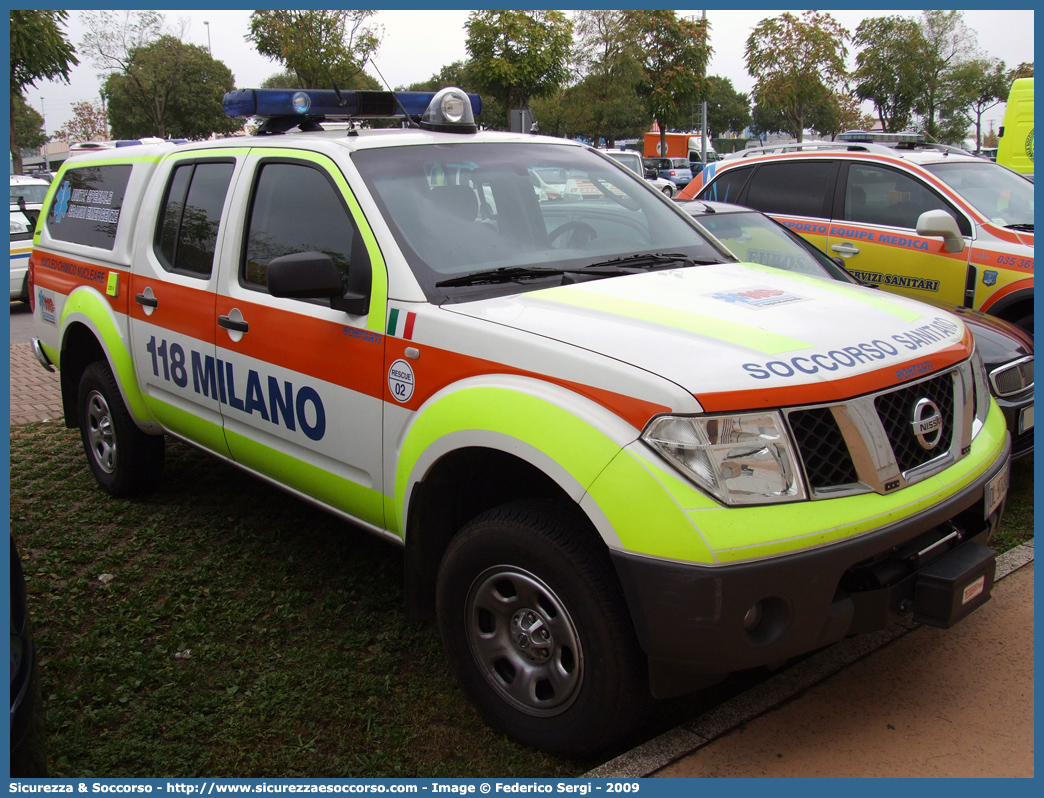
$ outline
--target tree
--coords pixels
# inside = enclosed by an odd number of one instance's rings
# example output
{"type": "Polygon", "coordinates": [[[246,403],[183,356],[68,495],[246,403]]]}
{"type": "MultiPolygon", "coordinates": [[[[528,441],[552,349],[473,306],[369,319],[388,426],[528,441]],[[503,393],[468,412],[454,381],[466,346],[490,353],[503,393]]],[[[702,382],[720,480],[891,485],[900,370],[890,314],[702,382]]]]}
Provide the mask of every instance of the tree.
{"type": "Polygon", "coordinates": [[[103,141],[110,138],[107,112],[101,105],[85,101],[75,103],[72,107],[72,118],[66,123],[65,127],[55,132],[54,139],[70,142],[103,141]]]}
{"type": "MultiPolygon", "coordinates": [[[[609,147],[614,146],[616,139],[640,136],[652,122],[645,103],[635,89],[643,76],[636,52],[628,38],[624,16],[621,12],[610,10],[576,11],[574,22],[576,35],[570,60],[580,78],[579,82],[567,89],[562,96],[562,122],[569,135],[581,136],[599,145],[603,138],[609,147]]],[[[536,115],[543,132],[548,132],[545,113],[536,115]]]]}
{"type": "MultiPolygon", "coordinates": [[[[295,72],[291,70],[283,70],[268,77],[259,84],[258,88],[289,88],[296,89],[309,88],[303,85],[295,72]]],[[[385,87],[375,78],[364,72],[359,72],[354,80],[344,83],[337,82],[338,88],[361,90],[381,90],[385,87]]]]}
{"type": "Polygon", "coordinates": [[[666,133],[669,128],[691,123],[692,106],[707,94],[706,67],[712,50],[708,44],[708,24],[706,19],[694,20],[679,18],[673,10],[629,10],[623,12],[626,38],[635,48],[641,71],[636,89],[639,96],[645,100],[647,114],[658,124],[661,133],[660,150],[666,153],[666,133]]]}
{"type": "Polygon", "coordinates": [[[22,174],[21,142],[17,123],[18,115],[17,100],[22,98],[25,87],[36,85],[37,81],[61,79],[68,83],[71,68],[79,63],[73,47],[66,38],[62,28],[67,18],[67,11],[41,10],[11,10],[10,15],[10,148],[15,174],[22,174]]]}
{"type": "Polygon", "coordinates": [[[739,134],[752,123],[749,96],[736,91],[730,79],[718,76],[708,76],[709,89],[707,97],[707,122],[709,134],[713,139],[729,131],[739,134]]]}
{"type": "Polygon", "coordinates": [[[873,117],[862,113],[859,97],[848,91],[834,92],[827,91],[822,103],[813,115],[811,127],[822,136],[829,136],[832,141],[837,134],[849,130],[867,130],[873,126],[873,117]]]}
{"type": "Polygon", "coordinates": [[[233,75],[227,66],[211,57],[206,48],[185,43],[173,36],[165,35],[150,44],[137,48],[129,54],[126,71],[111,73],[104,83],[104,93],[108,100],[108,114],[113,136],[117,138],[134,138],[149,136],[203,139],[215,133],[227,135],[240,129],[241,121],[225,116],[222,105],[223,95],[234,88],[233,75]]]}
{"type": "Polygon", "coordinates": [[[247,40],[254,43],[259,53],[282,64],[297,76],[299,88],[331,88],[334,84],[343,89],[364,88],[364,66],[380,45],[379,32],[366,23],[376,12],[372,10],[268,10],[252,12],[247,40]]]}
{"type": "Polygon", "coordinates": [[[960,83],[952,79],[954,71],[976,56],[977,49],[974,33],[963,21],[963,14],[958,11],[931,10],[923,12],[920,26],[925,45],[925,52],[921,67],[922,73],[921,90],[913,108],[921,117],[921,127],[926,136],[934,141],[958,140],[963,139],[963,131],[955,133],[953,112],[960,104],[960,97],[954,94],[960,91],[960,83]]]}
{"type": "Polygon", "coordinates": [[[919,25],[915,19],[893,16],[864,19],[858,26],[852,39],[854,44],[861,48],[856,57],[856,67],[853,74],[855,94],[859,99],[872,101],[883,129],[886,133],[908,130],[911,126],[913,110],[922,89],[923,77],[925,70],[926,44],[919,25]]]}
{"type": "MultiPolygon", "coordinates": [[[[966,129],[969,123],[974,123],[975,129],[976,153],[983,146],[982,117],[985,112],[1006,100],[1010,89],[1009,74],[1005,69],[1005,63],[996,59],[984,58],[966,62],[953,70],[950,77],[953,103],[947,115],[958,120],[961,128],[966,129]]],[[[953,135],[960,131],[955,129],[953,135]]]]}
{"type": "Polygon", "coordinates": [[[14,108],[14,115],[12,122],[17,131],[19,147],[23,150],[37,150],[50,140],[44,129],[44,119],[42,115],[30,106],[22,95],[15,95],[13,104],[14,108]]]}
{"type": "Polygon", "coordinates": [[[1009,72],[1008,77],[1009,83],[1013,83],[1017,79],[1034,77],[1034,62],[1023,62],[1009,72]]]}
{"type": "Polygon", "coordinates": [[[787,11],[778,17],[762,20],[748,37],[745,53],[748,72],[755,78],[753,94],[757,104],[764,104],[778,114],[778,124],[800,142],[804,131],[821,105],[845,78],[846,41],[849,37],[847,31],[828,13],[807,10],[800,19],[787,11]]]}
{"type": "Polygon", "coordinates": [[[466,46],[471,60],[471,73],[479,89],[493,95],[505,109],[527,108],[531,98],[551,95],[569,79],[568,59],[572,38],[572,24],[561,11],[472,11],[465,25],[467,32],[466,46]]]}

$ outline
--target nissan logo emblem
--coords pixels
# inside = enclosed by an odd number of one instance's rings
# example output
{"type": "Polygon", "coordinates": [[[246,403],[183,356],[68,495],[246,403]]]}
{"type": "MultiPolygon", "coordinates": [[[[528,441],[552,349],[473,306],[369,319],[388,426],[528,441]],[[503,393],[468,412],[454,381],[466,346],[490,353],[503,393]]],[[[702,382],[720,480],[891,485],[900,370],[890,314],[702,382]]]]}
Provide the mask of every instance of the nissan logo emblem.
{"type": "Polygon", "coordinates": [[[930,451],[938,446],[942,435],[943,419],[937,404],[926,398],[922,398],[916,402],[913,408],[911,426],[914,435],[923,448],[930,451]]]}

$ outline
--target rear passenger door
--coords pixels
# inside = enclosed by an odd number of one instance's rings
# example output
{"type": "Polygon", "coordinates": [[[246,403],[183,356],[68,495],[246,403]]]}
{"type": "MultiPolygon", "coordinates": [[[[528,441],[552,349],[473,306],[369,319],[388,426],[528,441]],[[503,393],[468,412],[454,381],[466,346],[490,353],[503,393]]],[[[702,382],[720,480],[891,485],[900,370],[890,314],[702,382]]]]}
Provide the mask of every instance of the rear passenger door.
{"type": "Polygon", "coordinates": [[[228,232],[223,220],[234,178],[242,159],[217,153],[211,156],[195,155],[163,161],[157,169],[151,194],[146,195],[143,218],[155,220],[139,229],[131,278],[130,321],[134,368],[148,408],[167,430],[221,455],[229,455],[223,431],[215,358],[215,293],[217,281],[216,257],[228,232]]]}
{"type": "Polygon", "coordinates": [[[971,239],[971,222],[936,191],[916,176],[887,165],[870,162],[845,162],[838,185],[834,216],[828,235],[829,255],[843,257],[846,267],[863,280],[886,290],[943,307],[964,305],[970,245],[960,253],[947,253],[942,237],[921,237],[916,230],[917,219],[926,211],[943,210],[953,216],[964,235],[971,239]]]}
{"type": "Polygon", "coordinates": [[[383,326],[387,292],[383,261],[345,178],[332,159],[302,150],[251,149],[230,218],[236,219],[237,241],[223,252],[215,312],[217,326],[216,365],[225,432],[232,456],[241,464],[354,517],[384,528],[382,461],[383,365],[383,326]],[[274,258],[299,252],[324,252],[340,270],[345,285],[369,272],[373,274],[370,311],[357,316],[336,307],[331,299],[299,299],[272,296],[267,287],[268,266],[274,258]],[[372,316],[380,323],[368,328],[372,316]]]}
{"type": "Polygon", "coordinates": [[[771,215],[821,249],[826,249],[829,218],[839,165],[835,159],[808,159],[800,158],[764,163],[757,167],[744,189],[740,203],[771,215]]]}

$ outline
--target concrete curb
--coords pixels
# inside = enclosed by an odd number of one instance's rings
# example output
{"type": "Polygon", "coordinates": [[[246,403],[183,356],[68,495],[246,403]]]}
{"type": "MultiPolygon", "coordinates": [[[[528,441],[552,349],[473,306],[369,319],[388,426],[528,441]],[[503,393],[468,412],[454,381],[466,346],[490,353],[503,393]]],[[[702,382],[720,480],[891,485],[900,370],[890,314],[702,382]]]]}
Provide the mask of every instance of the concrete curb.
{"type": "MultiPolygon", "coordinates": [[[[638,778],[648,776],[794,697],[919,626],[911,620],[905,620],[879,632],[856,636],[837,643],[689,722],[681,725],[584,774],[583,778],[638,778]]],[[[1032,540],[998,556],[995,577],[998,581],[1034,560],[1034,544],[1032,540]]]]}

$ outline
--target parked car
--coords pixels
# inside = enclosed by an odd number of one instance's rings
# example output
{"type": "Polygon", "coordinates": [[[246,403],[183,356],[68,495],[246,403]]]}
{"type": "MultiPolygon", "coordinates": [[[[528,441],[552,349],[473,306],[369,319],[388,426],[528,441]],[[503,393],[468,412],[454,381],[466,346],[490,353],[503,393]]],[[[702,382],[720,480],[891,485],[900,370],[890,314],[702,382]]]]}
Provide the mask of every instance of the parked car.
{"type": "Polygon", "coordinates": [[[647,159],[657,170],[658,176],[673,182],[679,189],[683,189],[693,180],[693,174],[688,158],[655,158],[647,159]]]}
{"type": "MultiPolygon", "coordinates": [[[[839,263],[840,259],[831,258],[790,229],[758,211],[731,204],[696,200],[678,202],[680,206],[741,260],[759,263],[811,276],[853,283],[861,282],[839,263]]],[[[1034,357],[1033,338],[1015,325],[984,313],[961,307],[951,309],[972,331],[988,372],[991,392],[1004,412],[1012,438],[1012,457],[1016,458],[1032,455],[1034,448],[1034,357]]]]}
{"type": "Polygon", "coordinates": [[[1033,184],[1011,170],[956,148],[927,144],[919,134],[878,134],[855,132],[838,135],[839,142],[793,143],[750,149],[714,164],[714,175],[678,196],[732,202],[768,213],[831,255],[839,255],[858,278],[886,290],[942,307],[967,306],[1013,322],[1033,334],[1034,209],[1033,184]]]}
{"type": "Polygon", "coordinates": [[[11,626],[10,649],[10,777],[45,777],[47,773],[43,706],[32,626],[28,610],[26,585],[20,559],[13,536],[10,540],[10,620],[11,626]]]}
{"type": "Polygon", "coordinates": [[[17,204],[21,198],[28,208],[37,210],[41,207],[50,185],[49,181],[36,177],[12,174],[10,178],[11,204],[17,204]]]}
{"type": "Polygon", "coordinates": [[[679,189],[673,182],[654,175],[650,176],[645,167],[644,160],[640,154],[634,151],[620,150],[603,150],[604,154],[646,179],[669,198],[673,198],[679,189]]]}
{"type": "Polygon", "coordinates": [[[27,275],[27,267],[32,248],[32,237],[38,212],[28,210],[23,204],[11,204],[10,241],[10,300],[28,300],[27,275]]]}

